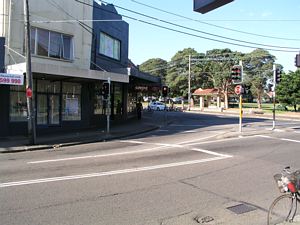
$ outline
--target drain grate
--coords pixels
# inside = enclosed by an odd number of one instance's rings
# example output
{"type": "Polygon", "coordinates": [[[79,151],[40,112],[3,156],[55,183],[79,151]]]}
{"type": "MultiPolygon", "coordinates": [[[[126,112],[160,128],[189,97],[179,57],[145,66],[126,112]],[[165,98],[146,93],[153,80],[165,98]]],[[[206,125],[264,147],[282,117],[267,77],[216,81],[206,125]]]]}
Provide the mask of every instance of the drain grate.
{"type": "Polygon", "coordinates": [[[256,210],[256,208],[255,207],[244,204],[240,204],[226,208],[229,210],[237,214],[241,214],[256,210]]]}

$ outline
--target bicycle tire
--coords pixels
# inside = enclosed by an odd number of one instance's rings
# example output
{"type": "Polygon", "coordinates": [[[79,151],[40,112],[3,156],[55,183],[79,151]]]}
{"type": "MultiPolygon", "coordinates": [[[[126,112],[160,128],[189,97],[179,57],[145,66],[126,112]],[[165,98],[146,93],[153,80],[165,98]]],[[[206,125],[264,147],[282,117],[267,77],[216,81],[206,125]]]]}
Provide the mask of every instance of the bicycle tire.
{"type": "Polygon", "coordinates": [[[294,202],[295,199],[294,199],[292,194],[290,193],[286,193],[276,198],[271,205],[268,212],[268,225],[277,225],[284,222],[289,222],[292,218],[294,213],[293,213],[295,209],[294,202]]]}

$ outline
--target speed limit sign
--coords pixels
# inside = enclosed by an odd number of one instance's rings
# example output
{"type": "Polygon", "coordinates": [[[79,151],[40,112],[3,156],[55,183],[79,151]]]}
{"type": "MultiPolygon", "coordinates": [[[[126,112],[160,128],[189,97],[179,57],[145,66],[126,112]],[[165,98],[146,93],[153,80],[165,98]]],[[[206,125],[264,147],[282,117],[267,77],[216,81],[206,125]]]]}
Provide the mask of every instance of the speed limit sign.
{"type": "Polygon", "coordinates": [[[238,96],[239,95],[243,93],[243,90],[242,85],[236,85],[235,88],[235,92],[238,96]]]}

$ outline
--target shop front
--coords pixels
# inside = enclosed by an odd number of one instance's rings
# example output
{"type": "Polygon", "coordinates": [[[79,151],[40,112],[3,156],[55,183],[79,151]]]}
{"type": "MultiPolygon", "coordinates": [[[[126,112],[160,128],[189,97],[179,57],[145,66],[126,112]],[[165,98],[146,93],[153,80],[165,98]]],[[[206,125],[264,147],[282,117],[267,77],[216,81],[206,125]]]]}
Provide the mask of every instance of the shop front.
{"type": "MultiPolygon", "coordinates": [[[[35,72],[33,75],[33,100],[36,125],[37,135],[48,133],[95,128],[105,127],[107,113],[110,113],[111,121],[117,121],[125,119],[127,114],[125,101],[127,101],[127,86],[126,77],[121,74],[106,73],[102,75],[101,79],[89,79],[81,77],[73,77],[35,72]],[[101,91],[103,83],[115,75],[111,82],[110,108],[108,109],[108,104],[101,91]]],[[[1,108],[1,119],[3,123],[4,131],[2,128],[1,136],[22,135],[27,135],[27,125],[28,121],[27,114],[27,107],[26,90],[25,85],[1,85],[0,94],[5,100],[0,103],[3,108],[1,108]]],[[[98,77],[94,74],[101,75],[100,71],[89,71],[91,77],[98,77]]]]}

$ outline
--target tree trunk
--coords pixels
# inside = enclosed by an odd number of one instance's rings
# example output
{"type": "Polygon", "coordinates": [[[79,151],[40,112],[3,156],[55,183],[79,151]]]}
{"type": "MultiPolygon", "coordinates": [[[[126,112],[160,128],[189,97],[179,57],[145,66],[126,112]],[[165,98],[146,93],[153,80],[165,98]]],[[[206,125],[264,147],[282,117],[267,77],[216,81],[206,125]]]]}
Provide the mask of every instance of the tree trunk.
{"type": "Polygon", "coordinates": [[[259,93],[257,96],[257,101],[258,109],[262,109],[262,101],[261,96],[259,93]]]}
{"type": "Polygon", "coordinates": [[[224,108],[227,109],[228,109],[228,91],[225,91],[224,94],[224,108]]]}

